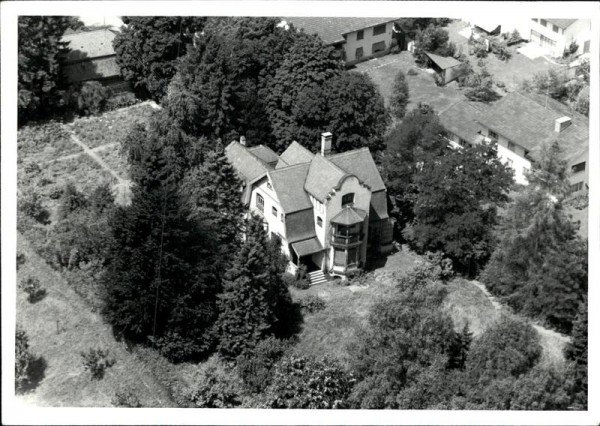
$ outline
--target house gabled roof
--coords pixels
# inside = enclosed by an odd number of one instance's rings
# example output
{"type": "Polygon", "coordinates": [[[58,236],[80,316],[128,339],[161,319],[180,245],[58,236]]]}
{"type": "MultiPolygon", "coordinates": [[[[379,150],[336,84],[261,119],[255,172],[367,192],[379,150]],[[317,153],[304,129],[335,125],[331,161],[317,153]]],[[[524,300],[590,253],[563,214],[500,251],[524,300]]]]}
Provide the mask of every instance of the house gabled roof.
{"type": "Polygon", "coordinates": [[[292,165],[310,162],[313,159],[314,155],[313,153],[295,141],[293,141],[280,156],[280,160],[284,160],[282,164],[288,165],[292,165]]]}
{"type": "Polygon", "coordinates": [[[542,145],[558,139],[566,157],[588,144],[589,135],[587,122],[582,119],[580,115],[565,109],[554,104],[553,100],[538,97],[538,95],[513,92],[499,100],[487,111],[481,115],[478,121],[484,126],[503,136],[513,142],[532,152],[539,149],[542,145]],[[565,116],[571,117],[571,124],[560,133],[555,132],[555,120],[565,116]]]}
{"type": "Polygon", "coordinates": [[[225,151],[227,158],[244,180],[248,182],[253,180],[265,174],[270,168],[258,158],[250,152],[247,148],[236,141],[232,141],[226,148],[225,151]]]}
{"type": "Polygon", "coordinates": [[[326,159],[348,173],[356,176],[360,181],[369,186],[372,192],[385,190],[386,188],[371,154],[368,147],[333,155],[327,157],[326,159]]]}
{"type": "Polygon", "coordinates": [[[331,190],[338,187],[343,178],[351,175],[321,155],[316,155],[310,163],[310,165],[304,186],[304,190],[323,203],[331,190]]]}
{"type": "Polygon", "coordinates": [[[306,180],[310,164],[306,163],[273,170],[268,172],[269,177],[282,208],[287,215],[300,210],[309,209],[313,207],[311,202],[307,194],[304,189],[303,184],[306,180]]]}
{"type": "Polygon", "coordinates": [[[248,148],[248,151],[257,157],[266,164],[274,166],[279,160],[279,156],[272,150],[264,145],[260,145],[248,148]]]}
{"type": "Polygon", "coordinates": [[[560,28],[565,29],[567,28],[575,22],[578,20],[576,19],[557,19],[545,18],[546,21],[550,23],[555,25],[560,28]]]}
{"type": "Polygon", "coordinates": [[[358,17],[284,17],[283,20],[294,25],[298,29],[302,29],[308,34],[317,34],[327,44],[333,44],[346,41],[344,35],[353,32],[396,20],[399,18],[382,17],[384,18],[358,17]]]}
{"type": "Polygon", "coordinates": [[[461,64],[461,62],[452,57],[445,57],[431,53],[425,51],[425,53],[437,66],[443,70],[457,66],[461,64]]]}
{"type": "Polygon", "coordinates": [[[116,54],[113,45],[113,41],[116,36],[115,32],[105,28],[87,32],[80,32],[64,35],[61,40],[69,43],[67,48],[71,49],[66,56],[66,63],[82,60],[114,55],[116,54]]]}
{"type": "Polygon", "coordinates": [[[471,143],[475,143],[475,138],[477,137],[480,130],[480,125],[478,121],[480,119],[481,111],[473,106],[472,104],[466,101],[462,101],[452,105],[439,113],[440,124],[448,131],[471,143]]]}

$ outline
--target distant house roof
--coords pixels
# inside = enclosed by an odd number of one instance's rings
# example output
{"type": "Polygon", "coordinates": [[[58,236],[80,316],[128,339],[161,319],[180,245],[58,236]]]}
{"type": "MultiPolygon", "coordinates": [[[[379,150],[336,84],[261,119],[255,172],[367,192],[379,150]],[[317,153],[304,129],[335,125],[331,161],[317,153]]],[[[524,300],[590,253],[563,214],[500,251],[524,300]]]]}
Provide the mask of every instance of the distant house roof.
{"type": "Polygon", "coordinates": [[[474,143],[480,129],[480,125],[477,121],[480,119],[481,111],[473,106],[472,104],[466,101],[462,101],[454,104],[440,113],[439,116],[440,124],[448,131],[471,143],[474,143]]]}
{"type": "Polygon", "coordinates": [[[284,17],[283,20],[294,25],[298,29],[302,29],[308,34],[318,34],[325,44],[333,44],[345,41],[344,35],[356,31],[372,27],[383,23],[392,22],[399,18],[386,17],[382,18],[356,17],[284,17]]]}
{"type": "Polygon", "coordinates": [[[312,208],[312,204],[307,194],[304,189],[303,183],[306,179],[310,165],[310,163],[305,163],[269,171],[269,176],[282,208],[286,214],[292,213],[301,210],[312,208]]]}
{"type": "Polygon", "coordinates": [[[565,29],[567,28],[575,22],[578,20],[576,19],[553,19],[545,18],[546,21],[551,23],[555,25],[560,28],[565,29]]]}
{"type": "Polygon", "coordinates": [[[461,64],[461,62],[452,57],[444,57],[428,52],[424,52],[437,66],[443,70],[457,66],[461,64]]]}
{"type": "Polygon", "coordinates": [[[473,25],[484,30],[485,31],[489,33],[493,32],[499,28],[500,24],[496,19],[491,19],[479,18],[473,22],[473,25]]]}
{"type": "Polygon", "coordinates": [[[487,111],[481,114],[478,121],[484,126],[503,136],[513,142],[532,152],[538,149],[544,144],[557,139],[564,151],[565,157],[569,157],[588,145],[589,136],[588,123],[587,119],[562,105],[557,105],[555,101],[535,94],[512,92],[499,100],[487,111]],[[571,117],[571,124],[559,133],[555,132],[555,120],[565,116],[571,117]]]}
{"type": "Polygon", "coordinates": [[[324,202],[332,188],[337,188],[344,177],[349,176],[349,174],[321,155],[316,155],[311,162],[306,180],[304,185],[304,189],[319,201],[324,202]]]}
{"type": "Polygon", "coordinates": [[[350,226],[357,223],[361,223],[365,218],[367,214],[366,211],[347,206],[340,211],[337,215],[330,220],[333,223],[350,226]]]}
{"type": "Polygon", "coordinates": [[[85,31],[64,35],[61,40],[67,43],[70,50],[66,57],[66,63],[74,62],[83,60],[115,55],[115,51],[113,47],[113,41],[116,36],[115,31],[105,28],[87,32],[85,31]]]}

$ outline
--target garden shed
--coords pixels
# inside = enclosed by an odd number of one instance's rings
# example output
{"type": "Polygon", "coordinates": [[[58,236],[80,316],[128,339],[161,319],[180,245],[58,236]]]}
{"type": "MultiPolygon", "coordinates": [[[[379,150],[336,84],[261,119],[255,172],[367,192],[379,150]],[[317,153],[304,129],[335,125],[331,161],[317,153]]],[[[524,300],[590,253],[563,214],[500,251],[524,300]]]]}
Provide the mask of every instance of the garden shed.
{"type": "Polygon", "coordinates": [[[432,53],[426,52],[425,53],[429,59],[429,65],[436,73],[441,79],[442,83],[444,85],[454,80],[459,76],[458,72],[461,62],[452,57],[444,57],[432,53]]]}

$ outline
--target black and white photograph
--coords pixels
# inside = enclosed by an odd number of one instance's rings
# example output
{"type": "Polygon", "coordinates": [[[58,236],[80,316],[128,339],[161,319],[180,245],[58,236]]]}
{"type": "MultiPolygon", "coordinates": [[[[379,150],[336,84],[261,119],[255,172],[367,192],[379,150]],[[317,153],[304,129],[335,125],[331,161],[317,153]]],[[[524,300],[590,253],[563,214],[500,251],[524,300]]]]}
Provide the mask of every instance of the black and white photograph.
{"type": "Polygon", "coordinates": [[[484,2],[173,2],[2,2],[2,300],[3,424],[261,424],[599,424],[597,371],[587,361],[598,353],[598,315],[587,311],[590,302],[598,306],[599,205],[598,56],[600,5],[593,2],[520,3],[484,2]]]}

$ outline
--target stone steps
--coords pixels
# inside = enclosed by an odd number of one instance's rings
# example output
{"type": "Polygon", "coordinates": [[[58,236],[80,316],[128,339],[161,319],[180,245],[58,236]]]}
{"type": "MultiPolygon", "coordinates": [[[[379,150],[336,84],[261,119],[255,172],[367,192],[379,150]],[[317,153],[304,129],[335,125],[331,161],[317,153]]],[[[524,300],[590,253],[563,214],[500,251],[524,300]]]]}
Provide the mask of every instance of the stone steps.
{"type": "Polygon", "coordinates": [[[311,286],[314,285],[321,284],[327,282],[327,278],[325,276],[324,272],[320,270],[312,272],[311,272],[307,274],[311,286]]]}

